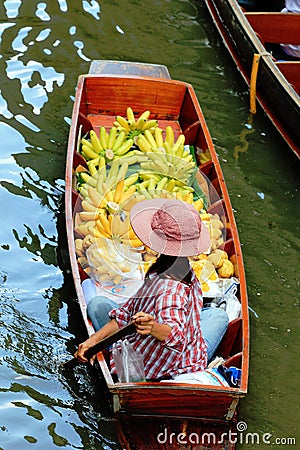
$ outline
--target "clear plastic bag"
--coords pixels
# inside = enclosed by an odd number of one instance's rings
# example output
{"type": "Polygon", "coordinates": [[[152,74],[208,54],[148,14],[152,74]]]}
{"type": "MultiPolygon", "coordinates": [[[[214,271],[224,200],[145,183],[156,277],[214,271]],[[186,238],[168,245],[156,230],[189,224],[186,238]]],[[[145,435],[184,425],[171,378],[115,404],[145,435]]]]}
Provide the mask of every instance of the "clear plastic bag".
{"type": "Polygon", "coordinates": [[[134,349],[127,339],[124,339],[114,343],[112,349],[112,353],[119,382],[131,382],[146,381],[145,376],[144,365],[142,355],[134,349]]]}
{"type": "Polygon", "coordinates": [[[90,276],[92,280],[101,284],[102,285],[111,284],[118,285],[130,281],[143,280],[142,263],[142,258],[141,254],[132,251],[130,247],[117,242],[111,239],[99,238],[95,243],[90,246],[86,252],[86,255],[89,265],[91,271],[90,276]]]}
{"type": "Polygon", "coordinates": [[[224,299],[226,300],[226,307],[225,309],[227,313],[229,318],[229,322],[239,317],[240,315],[241,308],[241,304],[240,302],[234,293],[230,292],[229,293],[225,295],[224,299]]]}

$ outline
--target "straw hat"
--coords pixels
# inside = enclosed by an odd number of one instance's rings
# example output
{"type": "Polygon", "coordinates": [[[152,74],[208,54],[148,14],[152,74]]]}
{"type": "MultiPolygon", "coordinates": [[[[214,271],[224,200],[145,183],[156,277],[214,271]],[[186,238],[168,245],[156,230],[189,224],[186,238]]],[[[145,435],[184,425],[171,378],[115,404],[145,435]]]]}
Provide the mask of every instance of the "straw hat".
{"type": "Polygon", "coordinates": [[[179,200],[155,199],[140,201],[131,210],[130,215],[130,219],[132,227],[139,239],[148,247],[154,251],[162,254],[174,256],[195,256],[207,250],[210,244],[210,236],[208,230],[202,222],[199,213],[192,205],[179,200]]]}

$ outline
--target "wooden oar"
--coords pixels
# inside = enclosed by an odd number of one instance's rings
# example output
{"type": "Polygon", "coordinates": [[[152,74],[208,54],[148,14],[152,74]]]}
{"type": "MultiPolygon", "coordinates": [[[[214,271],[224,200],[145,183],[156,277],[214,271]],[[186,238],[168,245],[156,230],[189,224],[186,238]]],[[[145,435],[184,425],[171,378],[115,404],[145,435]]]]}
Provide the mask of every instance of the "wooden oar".
{"type": "MultiPolygon", "coordinates": [[[[88,360],[99,352],[108,347],[122,338],[135,332],[136,328],[134,322],[132,322],[127,325],[103,339],[93,346],[88,349],[85,353],[85,356],[88,360]]],[[[63,364],[65,368],[72,368],[80,362],[75,357],[68,361],[63,364]]]]}

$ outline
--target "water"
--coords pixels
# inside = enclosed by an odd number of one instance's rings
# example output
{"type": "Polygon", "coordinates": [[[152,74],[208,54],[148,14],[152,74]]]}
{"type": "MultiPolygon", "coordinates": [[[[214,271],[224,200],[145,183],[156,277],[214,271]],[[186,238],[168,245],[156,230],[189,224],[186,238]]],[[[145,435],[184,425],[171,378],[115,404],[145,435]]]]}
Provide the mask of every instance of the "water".
{"type": "MultiPolygon", "coordinates": [[[[299,391],[298,363],[299,323],[299,163],[275,132],[261,111],[254,118],[249,115],[247,90],[218,38],[202,2],[177,0],[140,2],[135,0],[119,1],[87,1],[49,0],[44,2],[7,0],[0,4],[1,74],[0,97],[0,135],[1,139],[0,168],[1,227],[0,232],[0,339],[1,391],[0,410],[0,446],[1,450],[54,449],[119,449],[110,409],[101,384],[93,371],[81,366],[71,373],[63,372],[60,364],[85,336],[70,275],[65,269],[66,245],[60,230],[66,148],[77,77],[87,72],[92,59],[111,59],[166,64],[173,78],[189,82],[194,86],[219,155],[235,213],[243,249],[251,314],[251,349],[249,395],[242,401],[240,417],[250,432],[260,433],[260,448],[282,448],[290,437],[298,438],[299,409],[296,396],[299,391]],[[271,433],[270,443],[281,438],[281,446],[261,442],[264,433],[271,433]]],[[[259,446],[243,442],[239,447],[249,449],[259,446]]]]}

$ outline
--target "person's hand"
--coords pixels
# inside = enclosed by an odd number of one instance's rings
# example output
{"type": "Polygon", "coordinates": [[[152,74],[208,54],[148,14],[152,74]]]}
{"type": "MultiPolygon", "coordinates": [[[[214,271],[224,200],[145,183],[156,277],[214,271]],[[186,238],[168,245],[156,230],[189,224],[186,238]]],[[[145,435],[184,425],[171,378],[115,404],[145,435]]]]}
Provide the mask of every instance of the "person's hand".
{"type": "Polygon", "coordinates": [[[141,334],[142,335],[146,335],[151,334],[154,324],[154,319],[152,315],[145,313],[141,311],[141,312],[136,313],[132,318],[135,324],[137,333],[141,334]]]}
{"type": "Polygon", "coordinates": [[[94,355],[89,361],[85,356],[85,352],[91,347],[85,342],[82,342],[84,343],[79,344],[78,348],[74,355],[75,358],[78,359],[79,362],[84,363],[91,362],[89,363],[93,364],[95,357],[94,355]]]}

